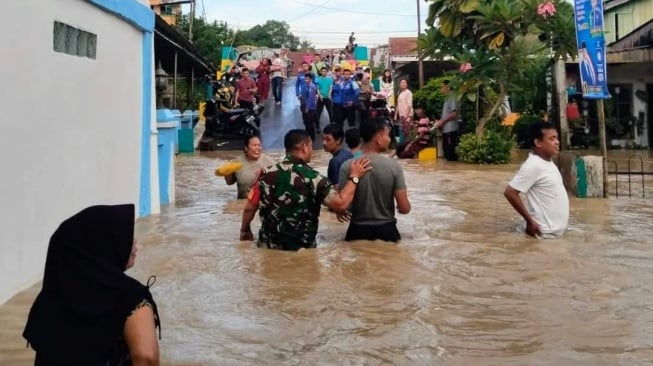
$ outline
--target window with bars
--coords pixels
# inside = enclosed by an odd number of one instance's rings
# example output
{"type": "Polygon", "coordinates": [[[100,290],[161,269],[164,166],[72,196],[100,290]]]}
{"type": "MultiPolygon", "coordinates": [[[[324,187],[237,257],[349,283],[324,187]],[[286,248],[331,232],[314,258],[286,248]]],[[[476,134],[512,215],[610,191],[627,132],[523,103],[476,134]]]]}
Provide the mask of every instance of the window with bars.
{"type": "Polygon", "coordinates": [[[74,56],[96,59],[97,45],[97,35],[71,26],[61,22],[55,21],[53,29],[53,50],[56,52],[63,53],[74,56]]]}

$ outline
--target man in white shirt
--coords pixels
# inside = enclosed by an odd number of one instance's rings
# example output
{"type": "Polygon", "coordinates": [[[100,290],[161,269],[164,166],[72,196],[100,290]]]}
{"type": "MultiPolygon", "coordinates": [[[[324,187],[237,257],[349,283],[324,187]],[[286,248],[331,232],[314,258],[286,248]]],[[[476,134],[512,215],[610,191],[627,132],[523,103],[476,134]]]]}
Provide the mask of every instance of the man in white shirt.
{"type": "Polygon", "coordinates": [[[529,126],[531,139],[534,145],[533,150],[505,189],[504,195],[511,205],[526,220],[523,228],[528,235],[540,238],[553,238],[561,236],[567,228],[569,217],[569,199],[560,172],[551,159],[559,153],[559,142],[557,130],[550,122],[541,121],[533,123],[529,126]],[[521,199],[520,192],[526,196],[527,206],[521,199]]]}

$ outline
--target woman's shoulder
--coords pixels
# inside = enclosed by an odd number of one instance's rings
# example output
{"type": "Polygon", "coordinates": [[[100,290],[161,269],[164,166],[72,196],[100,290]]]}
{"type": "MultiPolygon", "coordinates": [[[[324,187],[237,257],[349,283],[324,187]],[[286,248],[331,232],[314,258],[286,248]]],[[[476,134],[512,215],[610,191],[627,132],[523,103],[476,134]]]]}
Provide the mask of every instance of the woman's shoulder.
{"type": "Polygon", "coordinates": [[[275,162],[272,158],[266,155],[262,155],[260,159],[259,160],[259,165],[262,167],[267,167],[273,165],[275,162]]]}

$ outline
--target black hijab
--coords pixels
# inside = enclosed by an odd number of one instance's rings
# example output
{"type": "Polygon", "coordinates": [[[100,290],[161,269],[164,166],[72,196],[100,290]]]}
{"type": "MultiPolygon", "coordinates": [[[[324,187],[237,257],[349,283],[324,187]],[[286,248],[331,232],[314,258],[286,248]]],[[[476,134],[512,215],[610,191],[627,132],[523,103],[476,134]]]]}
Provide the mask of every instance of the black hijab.
{"type": "Polygon", "coordinates": [[[157,309],[147,286],[124,274],[132,249],[134,234],[135,209],[133,204],[110,206],[93,206],[85,209],[63,222],[51,237],[48,249],[42,288],[31,309],[23,335],[42,359],[48,360],[47,365],[91,365],[111,356],[120,344],[119,340],[123,337],[126,318],[144,300],[148,300],[152,306],[159,326],[157,309]]]}

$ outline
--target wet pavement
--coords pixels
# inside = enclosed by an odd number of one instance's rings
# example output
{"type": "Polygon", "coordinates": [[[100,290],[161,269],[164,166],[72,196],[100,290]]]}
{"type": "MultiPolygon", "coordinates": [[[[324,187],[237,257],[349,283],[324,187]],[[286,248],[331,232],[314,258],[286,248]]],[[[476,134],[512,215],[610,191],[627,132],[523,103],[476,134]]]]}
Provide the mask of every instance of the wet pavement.
{"type": "MultiPolygon", "coordinates": [[[[650,284],[653,273],[653,250],[651,246],[653,198],[571,199],[571,221],[568,233],[561,239],[543,241],[527,238],[515,232],[519,219],[502,195],[503,189],[524,158],[524,152],[516,152],[513,165],[479,166],[456,163],[403,161],[414,211],[398,218],[403,240],[399,245],[363,242],[347,244],[342,241],[346,229],[330,212],[322,210],[317,249],[295,253],[264,250],[237,240],[243,202],[235,200],[237,190],[212,174],[215,167],[235,157],[239,152],[219,151],[177,157],[177,202],[158,215],[137,222],[137,237],[143,246],[132,275],[144,282],[150,274],[158,278],[152,290],[159,305],[163,325],[161,345],[162,365],[646,365],[653,360],[653,294],[650,284]]],[[[29,307],[38,289],[38,283],[0,307],[0,365],[31,365],[33,354],[20,336],[29,307]]],[[[263,140],[271,157],[280,158],[283,132],[302,125],[292,110],[286,110],[293,98],[286,98],[283,106],[269,112],[285,116],[263,124],[263,140]]],[[[312,165],[325,173],[329,155],[317,151],[312,165]]],[[[630,153],[613,152],[612,158],[627,160],[630,153]]],[[[653,181],[646,178],[647,196],[653,181]]],[[[252,226],[259,227],[258,217],[252,226]]]]}
{"type": "MultiPolygon", "coordinates": [[[[282,150],[284,144],[283,139],[286,132],[292,129],[304,129],[299,101],[295,94],[295,86],[296,78],[293,77],[283,84],[282,101],[281,105],[276,105],[274,99],[271,94],[260,115],[261,121],[260,131],[263,138],[262,142],[264,150],[282,150]]],[[[225,150],[225,148],[240,148],[240,141],[218,141],[219,150],[225,150]]],[[[326,110],[324,110],[320,119],[320,130],[330,123],[326,110]]],[[[322,147],[321,136],[318,132],[314,145],[317,149],[322,147]]],[[[198,138],[202,133],[196,134],[198,138]]]]}

